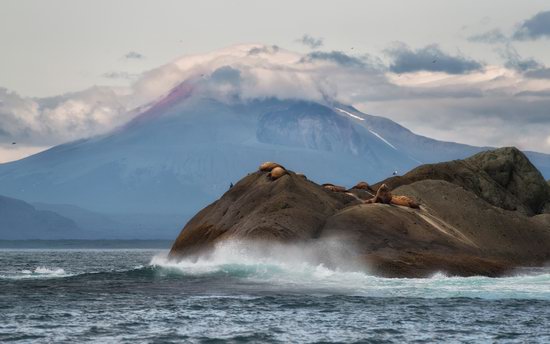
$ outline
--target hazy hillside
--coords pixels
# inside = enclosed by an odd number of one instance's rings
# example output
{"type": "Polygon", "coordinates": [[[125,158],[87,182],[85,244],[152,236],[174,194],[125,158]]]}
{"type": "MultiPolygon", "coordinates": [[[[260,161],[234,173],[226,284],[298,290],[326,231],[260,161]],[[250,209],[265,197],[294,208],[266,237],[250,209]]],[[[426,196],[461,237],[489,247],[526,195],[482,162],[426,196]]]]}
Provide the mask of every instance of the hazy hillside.
{"type": "Polygon", "coordinates": [[[72,238],[82,236],[82,233],[75,222],[52,211],[37,210],[31,205],[23,201],[7,197],[0,196],[0,238],[11,240],[32,238],[39,239],[55,239],[71,237],[72,238]]]}

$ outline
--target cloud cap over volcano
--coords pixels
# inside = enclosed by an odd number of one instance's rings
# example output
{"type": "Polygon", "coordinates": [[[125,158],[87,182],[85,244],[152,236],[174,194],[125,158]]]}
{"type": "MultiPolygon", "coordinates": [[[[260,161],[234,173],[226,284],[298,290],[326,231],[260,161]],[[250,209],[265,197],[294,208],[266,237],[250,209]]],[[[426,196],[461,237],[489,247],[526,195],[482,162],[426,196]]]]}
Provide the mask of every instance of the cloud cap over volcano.
{"type": "Polygon", "coordinates": [[[258,98],[302,99],[323,102],[338,102],[355,105],[365,111],[390,117],[418,133],[440,139],[479,145],[514,145],[524,149],[550,152],[550,144],[545,133],[541,133],[540,127],[550,126],[550,79],[528,77],[514,67],[487,65],[460,54],[450,54],[435,44],[415,49],[401,44],[387,50],[391,59],[389,63],[375,56],[334,51],[319,51],[308,53],[293,52],[274,45],[242,44],[204,54],[188,55],[142,74],[129,87],[95,87],[79,92],[48,98],[28,98],[4,89],[0,90],[0,141],[4,146],[13,141],[20,142],[21,146],[46,147],[85,137],[104,133],[125,123],[168,95],[177,86],[185,82],[195,96],[213,97],[225,101],[246,101],[258,98]]]}

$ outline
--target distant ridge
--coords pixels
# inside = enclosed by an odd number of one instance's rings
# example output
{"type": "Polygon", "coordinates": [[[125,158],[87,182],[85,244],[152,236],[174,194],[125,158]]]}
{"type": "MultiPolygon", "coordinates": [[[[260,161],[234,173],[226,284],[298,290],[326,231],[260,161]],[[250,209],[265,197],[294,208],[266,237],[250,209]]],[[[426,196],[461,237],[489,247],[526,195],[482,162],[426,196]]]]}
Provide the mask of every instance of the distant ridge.
{"type": "Polygon", "coordinates": [[[71,237],[78,237],[82,235],[79,227],[74,221],[51,211],[38,210],[31,205],[23,201],[7,197],[0,196],[0,238],[13,240],[30,238],[43,239],[57,239],[71,237]]]}

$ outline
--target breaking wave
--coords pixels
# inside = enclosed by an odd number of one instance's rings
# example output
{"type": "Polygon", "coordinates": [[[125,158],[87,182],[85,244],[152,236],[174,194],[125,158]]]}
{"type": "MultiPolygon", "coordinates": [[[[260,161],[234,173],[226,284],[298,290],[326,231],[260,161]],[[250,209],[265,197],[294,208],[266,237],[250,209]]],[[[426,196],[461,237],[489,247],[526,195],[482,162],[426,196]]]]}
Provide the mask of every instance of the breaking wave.
{"type": "Polygon", "coordinates": [[[4,274],[0,275],[0,278],[7,279],[21,279],[44,278],[55,278],[72,276],[71,274],[67,274],[64,269],[60,268],[50,268],[42,266],[39,266],[31,270],[27,269],[21,270],[11,274],[4,274]]]}
{"type": "Polygon", "coordinates": [[[18,282],[31,281],[35,279],[70,279],[74,281],[119,280],[132,283],[137,280],[170,281],[177,284],[191,282],[195,285],[204,285],[208,291],[226,293],[247,291],[253,293],[292,293],[314,295],[344,295],[374,297],[433,298],[451,298],[462,297],[488,299],[533,299],[550,300],[550,268],[520,269],[513,276],[497,278],[479,276],[469,277],[458,277],[437,273],[429,278],[389,278],[377,277],[360,267],[349,264],[349,248],[340,247],[338,243],[324,242],[322,248],[315,245],[276,245],[264,246],[246,242],[227,242],[215,248],[209,255],[196,259],[173,260],[168,258],[167,253],[153,255],[148,264],[146,256],[143,265],[133,264],[119,267],[82,264],[73,266],[69,264],[59,266],[46,262],[42,265],[3,270],[0,274],[0,280],[18,282]]]}
{"type": "MultiPolygon", "coordinates": [[[[545,268],[520,270],[513,276],[497,278],[479,276],[469,277],[458,277],[437,273],[429,278],[386,278],[373,276],[366,271],[342,264],[337,268],[318,263],[314,250],[307,246],[283,247],[256,247],[241,243],[229,243],[218,246],[208,257],[196,259],[185,259],[178,261],[169,259],[166,254],[159,254],[152,258],[150,265],[165,274],[179,274],[183,276],[224,276],[258,284],[273,290],[328,294],[342,294],[375,297],[409,297],[432,298],[467,297],[490,299],[541,299],[550,300],[550,269],[545,268]]],[[[332,261],[342,259],[343,255],[332,252],[332,261]]]]}

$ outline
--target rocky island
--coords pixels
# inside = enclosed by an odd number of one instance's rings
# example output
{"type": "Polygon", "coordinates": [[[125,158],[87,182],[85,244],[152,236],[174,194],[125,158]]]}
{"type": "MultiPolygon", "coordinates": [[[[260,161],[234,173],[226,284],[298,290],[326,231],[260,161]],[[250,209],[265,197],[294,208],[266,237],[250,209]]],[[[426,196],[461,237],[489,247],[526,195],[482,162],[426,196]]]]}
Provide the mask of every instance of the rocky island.
{"type": "MultiPolygon", "coordinates": [[[[438,272],[462,276],[480,275],[498,276],[513,272],[515,268],[527,266],[540,266],[550,260],[550,186],[522,152],[515,148],[502,148],[477,154],[467,159],[420,166],[402,176],[395,176],[372,186],[364,181],[349,189],[331,184],[320,185],[276,163],[263,163],[258,171],[249,174],[227,191],[222,197],[199,212],[186,225],[174,243],[170,252],[171,259],[194,258],[207,255],[220,243],[234,240],[245,243],[280,244],[338,242],[344,247],[346,260],[376,275],[391,277],[426,277],[438,272]]],[[[317,245],[320,261],[332,265],[329,252],[324,252],[323,245],[317,245]]]]}

